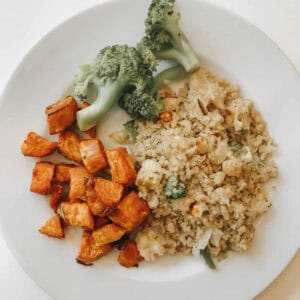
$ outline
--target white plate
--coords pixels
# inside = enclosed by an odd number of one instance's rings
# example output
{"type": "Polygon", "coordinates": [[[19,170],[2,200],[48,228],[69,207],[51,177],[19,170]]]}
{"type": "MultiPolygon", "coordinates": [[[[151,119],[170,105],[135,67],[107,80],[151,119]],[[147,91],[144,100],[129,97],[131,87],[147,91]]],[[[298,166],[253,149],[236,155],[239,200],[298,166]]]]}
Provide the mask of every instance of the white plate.
{"type": "MultiPolygon", "coordinates": [[[[66,21],[44,37],[27,55],[14,73],[3,95],[0,112],[1,155],[0,162],[1,203],[0,216],[2,232],[11,250],[25,271],[55,299],[93,299],[97,297],[112,299],[194,299],[198,298],[213,299],[248,299],[256,295],[282,271],[299,247],[300,220],[299,216],[298,175],[300,167],[300,126],[299,121],[300,103],[299,99],[300,89],[298,74],[273,42],[257,29],[233,14],[202,2],[193,0],[177,1],[182,13],[182,26],[190,38],[201,59],[201,63],[241,85],[244,95],[253,100],[268,122],[270,131],[279,146],[277,161],[280,171],[276,191],[272,193],[273,208],[261,221],[251,249],[244,255],[232,255],[229,259],[218,265],[218,270],[214,272],[206,268],[200,260],[190,257],[163,258],[152,264],[142,264],[140,268],[126,269],[117,265],[114,253],[97,262],[94,267],[86,268],[76,263],[75,258],[80,239],[79,230],[67,230],[66,240],[61,241],[47,238],[38,233],[37,229],[51,214],[47,201],[42,197],[28,192],[34,159],[21,157],[20,144],[28,131],[33,130],[47,136],[44,110],[46,106],[63,96],[70,85],[74,74],[81,63],[89,62],[100,48],[113,43],[135,44],[143,35],[143,25],[149,1],[135,0],[110,1],[90,9],[66,21]]],[[[115,110],[101,126],[100,135],[108,147],[110,142],[106,135],[125,118],[121,110],[115,110]]]]}

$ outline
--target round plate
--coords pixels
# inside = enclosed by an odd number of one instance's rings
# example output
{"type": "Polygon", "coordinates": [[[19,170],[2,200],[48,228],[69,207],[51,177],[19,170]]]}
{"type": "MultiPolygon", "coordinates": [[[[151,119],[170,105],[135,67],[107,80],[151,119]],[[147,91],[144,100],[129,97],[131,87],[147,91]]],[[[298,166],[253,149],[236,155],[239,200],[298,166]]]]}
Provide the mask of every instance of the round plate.
{"type": "MultiPolygon", "coordinates": [[[[199,55],[202,65],[226,77],[240,85],[245,96],[253,100],[267,121],[272,135],[278,144],[277,162],[280,170],[280,179],[276,181],[276,189],[271,193],[273,209],[261,219],[253,244],[248,252],[240,255],[236,254],[219,264],[217,272],[209,270],[202,261],[192,257],[165,257],[153,263],[143,263],[139,268],[127,269],[120,267],[116,261],[116,253],[112,253],[98,262],[92,267],[87,268],[76,263],[75,259],[80,240],[80,230],[67,229],[65,241],[50,239],[39,234],[37,230],[52,214],[44,197],[29,192],[31,173],[35,160],[21,156],[20,145],[27,132],[32,130],[48,138],[44,111],[46,106],[66,95],[78,66],[83,63],[90,62],[100,48],[116,43],[133,45],[142,37],[147,9],[150,1],[134,0],[116,0],[97,6],[71,18],[46,35],[25,57],[10,80],[3,94],[0,111],[0,135],[2,139],[0,178],[1,186],[1,203],[0,216],[2,232],[11,250],[26,272],[55,299],[79,299],[101,297],[112,299],[145,299],[194,299],[199,297],[209,299],[249,299],[256,295],[282,271],[299,247],[300,217],[299,219],[300,203],[298,199],[298,171],[300,167],[300,126],[299,122],[300,100],[300,88],[298,75],[288,60],[271,40],[253,26],[233,14],[205,3],[192,0],[178,1],[182,16],[182,26],[199,55]]],[[[99,135],[107,147],[113,146],[108,135],[126,119],[126,115],[116,107],[100,125],[99,135]]]]}

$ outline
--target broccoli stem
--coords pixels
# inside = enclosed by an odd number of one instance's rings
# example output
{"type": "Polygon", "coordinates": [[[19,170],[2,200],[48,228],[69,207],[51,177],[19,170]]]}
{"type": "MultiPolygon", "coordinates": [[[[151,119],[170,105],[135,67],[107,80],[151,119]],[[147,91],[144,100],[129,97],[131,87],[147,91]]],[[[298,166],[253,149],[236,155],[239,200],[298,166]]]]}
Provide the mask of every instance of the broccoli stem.
{"type": "Polygon", "coordinates": [[[83,110],[77,111],[77,119],[78,125],[81,131],[85,131],[96,125],[99,121],[111,108],[114,104],[119,98],[123,90],[126,86],[126,83],[119,80],[115,80],[117,81],[107,83],[103,86],[99,88],[98,96],[95,102],[91,105],[83,110]]]}
{"type": "Polygon", "coordinates": [[[186,73],[185,69],[181,66],[174,66],[163,71],[156,75],[156,77],[154,78],[151,90],[151,95],[155,95],[155,94],[157,91],[158,90],[165,85],[165,81],[167,80],[171,81],[184,79],[183,78],[185,77],[186,73]]]}
{"type": "Polygon", "coordinates": [[[174,48],[166,50],[155,53],[158,59],[165,60],[173,60],[177,62],[183,66],[188,73],[192,73],[198,69],[200,65],[198,60],[193,51],[193,50],[185,52],[174,48]]]}
{"type": "Polygon", "coordinates": [[[176,19],[170,20],[168,24],[166,24],[166,29],[172,37],[172,44],[173,48],[166,50],[160,52],[156,54],[159,59],[169,59],[174,60],[181,64],[185,68],[186,72],[191,73],[195,71],[199,68],[200,64],[198,59],[186,36],[178,27],[176,19]]]}

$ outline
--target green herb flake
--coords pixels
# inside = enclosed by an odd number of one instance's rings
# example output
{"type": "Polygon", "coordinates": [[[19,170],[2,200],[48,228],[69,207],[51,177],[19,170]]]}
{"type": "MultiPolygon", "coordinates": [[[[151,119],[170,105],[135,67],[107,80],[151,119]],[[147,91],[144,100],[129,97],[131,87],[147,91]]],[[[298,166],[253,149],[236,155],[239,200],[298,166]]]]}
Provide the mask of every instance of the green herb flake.
{"type": "Polygon", "coordinates": [[[243,145],[239,143],[232,143],[234,144],[230,144],[230,147],[232,151],[233,152],[235,153],[239,151],[243,148],[243,145]]]}
{"type": "Polygon", "coordinates": [[[213,261],[211,257],[211,255],[209,251],[208,247],[204,248],[206,249],[200,250],[200,253],[203,257],[205,261],[209,268],[215,270],[216,268],[216,266],[213,261]]]}
{"type": "Polygon", "coordinates": [[[208,210],[204,210],[202,214],[202,216],[206,216],[209,215],[209,211],[208,210]]]}

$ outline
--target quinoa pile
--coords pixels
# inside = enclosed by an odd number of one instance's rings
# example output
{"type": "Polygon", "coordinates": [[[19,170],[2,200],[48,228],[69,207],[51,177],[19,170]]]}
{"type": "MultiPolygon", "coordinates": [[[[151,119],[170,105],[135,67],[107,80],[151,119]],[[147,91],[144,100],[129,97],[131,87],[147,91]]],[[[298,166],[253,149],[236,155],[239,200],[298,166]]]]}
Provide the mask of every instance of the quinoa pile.
{"type": "Polygon", "coordinates": [[[245,251],[253,238],[255,229],[254,224],[256,218],[266,212],[271,206],[264,188],[264,183],[277,176],[277,169],[272,157],[275,147],[274,143],[268,132],[266,124],[254,106],[252,102],[242,97],[238,87],[204,69],[200,69],[186,80],[185,86],[177,94],[169,89],[165,89],[160,92],[164,97],[165,110],[173,117],[170,122],[161,121],[136,122],[138,130],[137,141],[131,147],[132,154],[136,162],[140,167],[136,183],[140,197],[147,201],[152,211],[153,217],[148,225],[137,234],[136,240],[139,251],[146,260],[151,261],[164,254],[192,254],[198,256],[201,249],[208,247],[211,254],[219,258],[225,257],[228,250],[245,251]],[[186,187],[186,196],[179,199],[167,199],[165,192],[165,186],[170,176],[178,176],[179,181],[186,187]]]}

